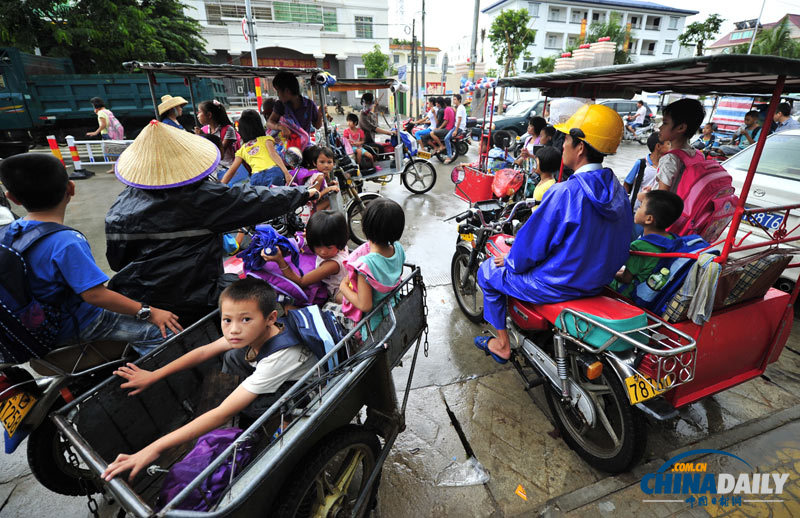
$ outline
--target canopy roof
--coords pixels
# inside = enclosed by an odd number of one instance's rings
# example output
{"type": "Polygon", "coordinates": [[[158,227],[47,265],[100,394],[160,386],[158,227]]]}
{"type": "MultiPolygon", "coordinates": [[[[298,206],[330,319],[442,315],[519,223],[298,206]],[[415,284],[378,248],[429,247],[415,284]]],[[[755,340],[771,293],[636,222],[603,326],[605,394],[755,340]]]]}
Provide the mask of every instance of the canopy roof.
{"type": "Polygon", "coordinates": [[[592,98],[615,97],[629,98],[642,91],[654,92],[668,90],[686,94],[708,94],[720,92],[735,92],[743,94],[772,94],[779,75],[786,75],[783,93],[800,92],[800,60],[771,56],[749,55],[712,55],[652,62],[540,74],[528,74],[498,79],[498,87],[509,87],[540,88],[543,94],[552,97],[574,96],[592,98]]]}
{"type": "Polygon", "coordinates": [[[239,78],[269,77],[281,72],[288,72],[298,76],[310,77],[323,72],[321,69],[313,68],[258,67],[222,64],[163,63],[131,61],[123,63],[123,67],[131,71],[140,70],[171,74],[186,77],[197,77],[218,78],[222,77],[239,78]]]}
{"type": "Polygon", "coordinates": [[[329,91],[348,91],[363,90],[386,89],[390,88],[398,80],[390,78],[380,79],[362,78],[364,79],[337,79],[336,83],[328,88],[329,91]]]}

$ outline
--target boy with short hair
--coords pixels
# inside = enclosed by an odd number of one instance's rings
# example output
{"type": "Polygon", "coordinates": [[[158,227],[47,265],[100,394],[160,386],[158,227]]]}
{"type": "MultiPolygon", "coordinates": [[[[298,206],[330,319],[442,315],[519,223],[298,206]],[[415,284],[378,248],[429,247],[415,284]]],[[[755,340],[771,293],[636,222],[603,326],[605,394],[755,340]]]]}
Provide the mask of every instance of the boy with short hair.
{"type": "Polygon", "coordinates": [[[744,124],[734,133],[733,138],[732,145],[724,145],[720,146],[720,150],[726,155],[733,155],[753,144],[758,138],[761,128],[759,118],[759,113],[756,109],[746,112],[744,119],[744,124]]]}
{"type": "Polygon", "coordinates": [[[89,244],[83,235],[71,228],[63,225],[67,205],[75,193],[75,183],[69,180],[64,165],[52,155],[28,153],[10,157],[0,162],[0,179],[7,190],[8,199],[28,210],[28,216],[16,220],[0,230],[3,245],[10,246],[24,234],[45,223],[61,225],[61,229],[40,238],[22,254],[29,267],[29,280],[33,296],[39,301],[60,308],[61,314],[54,345],[65,345],[71,342],[105,340],[129,342],[139,354],[145,354],[157,346],[168,336],[168,332],[178,333],[182,330],[177,316],[170,312],[142,304],[107,288],[105,284],[109,279],[95,263],[89,244]]]}
{"type": "MultiPolygon", "coordinates": [[[[668,239],[675,239],[676,237],[665,230],[678,219],[683,209],[683,202],[678,195],[668,191],[660,190],[647,191],[641,196],[642,202],[634,216],[634,223],[643,227],[643,237],[651,234],[655,234],[668,239]]],[[[659,257],[631,255],[623,267],[615,276],[615,280],[611,283],[611,288],[625,296],[630,296],[633,292],[635,286],[646,281],[658,264],[659,257]]],[[[654,253],[663,253],[665,249],[640,238],[631,243],[629,250],[654,253]]]]}
{"type": "Polygon", "coordinates": [[[192,368],[209,359],[224,354],[222,372],[246,377],[236,389],[218,406],[159,439],[132,455],[120,454],[105,470],[103,477],[107,482],[122,472],[130,470],[129,480],[133,480],[137,473],[156,460],[164,451],[197,438],[210,431],[220,427],[241,412],[252,418],[262,414],[297,380],[316,364],[317,359],[304,344],[278,345],[287,326],[285,317],[278,318],[276,296],[274,290],[262,280],[250,277],[233,282],[219,297],[223,337],[211,343],[193,350],[155,371],[146,371],[131,363],[113,372],[126,380],[120,388],[132,389],[131,395],[137,394],[156,382],[174,373],[192,368]]]}
{"type": "MultiPolygon", "coordinates": [[[[642,180],[640,186],[639,192],[642,192],[642,188],[649,187],[654,187],[657,170],[661,158],[666,152],[670,150],[670,142],[662,140],[661,135],[659,131],[654,131],[648,138],[647,145],[650,152],[643,160],[645,160],[645,166],[642,180]]],[[[626,177],[623,184],[626,191],[630,194],[635,183],[641,165],[641,161],[637,161],[632,168],[626,177]]],[[[634,204],[633,210],[637,210],[641,202],[637,199],[634,204]]]]}
{"type": "Polygon", "coordinates": [[[359,119],[357,115],[353,113],[349,113],[346,117],[348,127],[343,132],[343,137],[349,141],[355,154],[357,164],[361,163],[362,154],[371,159],[372,155],[367,151],[362,148],[365,141],[365,134],[363,130],[358,127],[359,119]]]}
{"type": "MultiPolygon", "coordinates": [[[[662,141],[669,141],[671,150],[684,150],[689,156],[693,156],[697,151],[689,144],[689,140],[698,130],[705,116],[705,111],[701,103],[695,99],[684,98],[669,104],[663,109],[663,121],[659,130],[662,141]]],[[[674,153],[668,153],[660,159],[656,177],[658,189],[676,192],[680,177],[685,167],[679,156],[674,153]]]]}

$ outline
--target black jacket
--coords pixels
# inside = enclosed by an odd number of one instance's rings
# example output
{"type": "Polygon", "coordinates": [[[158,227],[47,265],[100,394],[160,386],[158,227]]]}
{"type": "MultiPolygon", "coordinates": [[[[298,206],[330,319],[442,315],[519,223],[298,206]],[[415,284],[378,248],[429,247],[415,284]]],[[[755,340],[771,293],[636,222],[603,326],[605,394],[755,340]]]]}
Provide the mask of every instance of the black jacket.
{"type": "Polygon", "coordinates": [[[229,187],[207,179],[184,187],[156,190],[126,187],[110,208],[105,221],[107,245],[106,254],[110,267],[118,273],[110,280],[109,287],[135,300],[178,314],[185,325],[217,305],[217,282],[223,271],[222,233],[233,231],[243,226],[258,224],[286,213],[305,203],[309,198],[305,187],[256,187],[248,185],[229,187]]]}

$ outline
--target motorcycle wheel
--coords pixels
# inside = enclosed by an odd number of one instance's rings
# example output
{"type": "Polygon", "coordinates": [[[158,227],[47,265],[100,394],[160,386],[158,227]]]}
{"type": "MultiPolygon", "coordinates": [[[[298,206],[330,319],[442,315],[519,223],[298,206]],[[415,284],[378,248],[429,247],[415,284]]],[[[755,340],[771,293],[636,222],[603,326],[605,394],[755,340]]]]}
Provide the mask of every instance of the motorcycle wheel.
{"type": "Polygon", "coordinates": [[[355,243],[359,245],[363,244],[366,240],[361,223],[363,217],[363,213],[370,202],[382,197],[377,193],[366,192],[358,195],[363,205],[363,211],[356,200],[353,200],[347,210],[347,216],[350,239],[355,243]]]}
{"type": "Polygon", "coordinates": [[[460,281],[462,274],[468,265],[471,251],[465,247],[458,245],[451,261],[451,283],[458,305],[468,320],[476,324],[480,324],[484,321],[483,316],[483,293],[477,282],[477,267],[475,272],[469,274],[466,287],[463,290],[460,285],[460,281]]]}
{"type": "Polygon", "coordinates": [[[461,140],[463,141],[458,141],[456,144],[456,150],[457,154],[461,156],[465,156],[468,153],[469,149],[469,143],[465,140],[461,140]]]}
{"type": "Polygon", "coordinates": [[[411,159],[405,166],[404,170],[401,174],[401,180],[404,186],[411,192],[415,194],[423,194],[429,191],[434,187],[437,176],[436,170],[432,164],[425,160],[417,160],[411,159]]]}
{"type": "Polygon", "coordinates": [[[448,157],[447,156],[446,151],[442,151],[437,153],[436,153],[432,156],[435,156],[439,162],[443,164],[448,157]]]}
{"type": "Polygon", "coordinates": [[[68,459],[68,443],[60,436],[55,425],[48,417],[28,436],[27,453],[29,466],[37,481],[49,490],[59,494],[71,496],[80,496],[99,492],[99,488],[89,470],[73,466],[68,459]]]}
{"type": "Polygon", "coordinates": [[[380,444],[375,434],[360,426],[348,425],[324,437],[313,450],[298,463],[296,470],[286,479],[291,482],[278,494],[285,495],[274,515],[283,518],[293,518],[317,516],[351,516],[359,496],[364,491],[370,491],[370,496],[358,517],[364,516],[375,506],[380,477],[378,477],[371,488],[366,487],[369,476],[376,464],[380,449],[380,444]]]}
{"type": "Polygon", "coordinates": [[[647,437],[644,419],[640,412],[631,406],[621,383],[608,363],[604,363],[601,377],[596,380],[588,380],[574,367],[575,363],[571,362],[570,376],[590,395],[597,415],[597,421],[593,428],[586,425],[580,415],[570,404],[562,402],[560,392],[550,383],[546,383],[545,392],[548,406],[564,441],[589,464],[596,469],[613,474],[625,472],[640,460],[645,450],[647,437]]]}

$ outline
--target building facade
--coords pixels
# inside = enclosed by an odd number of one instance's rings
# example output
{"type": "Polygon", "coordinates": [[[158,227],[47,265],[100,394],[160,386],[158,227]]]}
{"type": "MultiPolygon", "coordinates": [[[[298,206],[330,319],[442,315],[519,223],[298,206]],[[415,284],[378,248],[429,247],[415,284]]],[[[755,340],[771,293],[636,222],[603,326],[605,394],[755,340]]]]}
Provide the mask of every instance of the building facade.
{"type": "Polygon", "coordinates": [[[516,65],[517,71],[522,72],[536,63],[538,58],[559,55],[565,48],[577,46],[580,39],[582,22],[586,19],[587,29],[594,23],[607,23],[612,15],[618,16],[623,27],[630,23],[631,29],[629,48],[633,63],[679,57],[681,49],[676,37],[682,33],[687,17],[699,12],[679,9],[646,1],[626,0],[548,1],[508,0],[495,0],[481,11],[486,17],[482,25],[488,30],[495,18],[504,10],[526,9],[532,18],[530,27],[537,31],[534,43],[516,65]]]}
{"type": "MultiPolygon", "coordinates": [[[[339,77],[352,78],[366,76],[361,56],[379,45],[385,54],[389,44],[388,27],[388,0],[316,0],[286,1],[251,0],[255,24],[257,57],[261,66],[319,67],[339,77]]],[[[202,27],[202,36],[207,40],[206,51],[212,63],[251,64],[250,44],[244,37],[245,0],[184,0],[186,15],[198,20],[202,27]]],[[[230,94],[246,96],[252,87],[245,82],[232,80],[226,83],[230,94]]],[[[351,93],[344,101],[352,105],[354,97],[351,93]]]]}
{"type": "Polygon", "coordinates": [[[735,47],[742,45],[748,45],[757,31],[769,30],[779,26],[783,20],[788,18],[788,26],[791,38],[796,41],[800,41],[800,14],[786,14],[775,22],[762,24],[756,30],[755,25],[755,21],[745,22],[737,22],[735,30],[727,34],[707,47],[708,54],[732,53],[735,47]]]}

